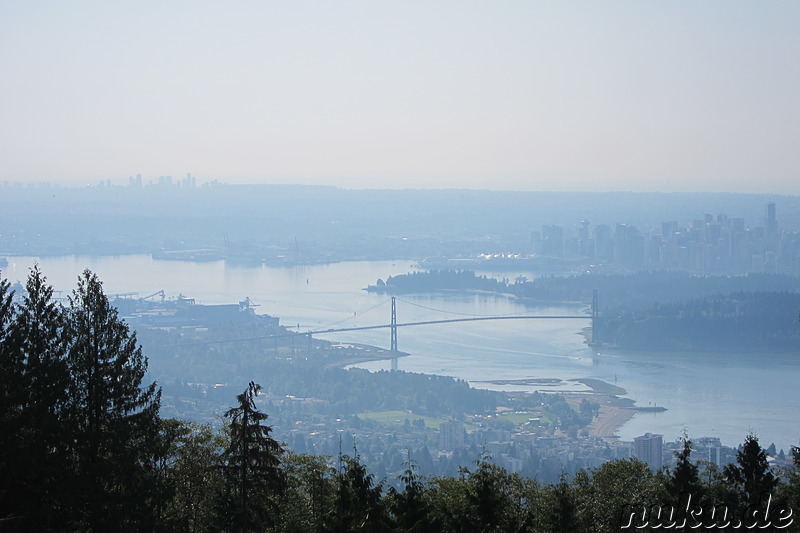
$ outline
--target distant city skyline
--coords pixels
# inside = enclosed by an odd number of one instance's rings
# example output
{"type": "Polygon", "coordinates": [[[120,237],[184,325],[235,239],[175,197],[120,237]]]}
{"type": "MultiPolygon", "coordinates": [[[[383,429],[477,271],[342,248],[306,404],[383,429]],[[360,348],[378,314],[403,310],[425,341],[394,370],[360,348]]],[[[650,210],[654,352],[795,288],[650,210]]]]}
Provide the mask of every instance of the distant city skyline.
{"type": "Polygon", "coordinates": [[[225,5],[209,1],[117,4],[85,2],[0,3],[0,181],[84,185],[107,180],[118,186],[137,174],[155,182],[164,174],[181,180],[189,172],[200,182],[313,184],[353,188],[456,188],[565,191],[686,191],[800,194],[800,100],[800,4],[789,0],[761,3],[716,0],[700,3],[679,0],[671,3],[603,2],[489,4],[471,1],[380,3],[243,2],[225,5]]]}

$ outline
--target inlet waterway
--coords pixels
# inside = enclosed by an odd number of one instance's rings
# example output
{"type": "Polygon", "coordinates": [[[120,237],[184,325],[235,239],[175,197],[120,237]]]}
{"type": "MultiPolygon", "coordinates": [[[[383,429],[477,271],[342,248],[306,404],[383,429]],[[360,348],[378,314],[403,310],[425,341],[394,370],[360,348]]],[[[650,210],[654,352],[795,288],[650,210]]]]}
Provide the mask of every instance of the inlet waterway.
{"type": "MultiPolygon", "coordinates": [[[[639,407],[662,406],[668,410],[659,413],[639,412],[617,432],[619,437],[627,441],[648,431],[663,434],[666,441],[677,439],[685,428],[691,437],[717,436],[728,446],[737,446],[751,430],[765,447],[773,441],[779,449],[800,443],[800,351],[789,354],[754,353],[748,354],[673,352],[595,352],[585,345],[582,329],[589,326],[589,319],[563,319],[559,320],[504,320],[418,326],[398,329],[398,349],[411,354],[398,360],[401,370],[449,375],[466,380],[476,387],[515,390],[574,391],[587,389],[570,379],[595,378],[624,388],[639,407]],[[526,388],[516,385],[492,385],[488,380],[563,379],[559,386],[542,385],[526,388]]],[[[368,261],[292,267],[238,266],[219,261],[201,263],[153,260],[148,254],[111,257],[11,257],[2,275],[12,281],[24,282],[30,268],[37,261],[50,282],[65,297],[75,286],[79,273],[87,267],[98,274],[108,295],[133,293],[143,296],[162,290],[173,297],[182,294],[204,304],[235,303],[247,297],[259,305],[257,312],[279,316],[283,325],[299,331],[389,323],[390,317],[389,297],[361,290],[378,279],[413,271],[412,263],[399,261],[368,261]]],[[[397,322],[494,315],[532,314],[543,315],[577,315],[589,312],[584,306],[570,305],[535,307],[494,294],[441,294],[399,296],[397,306],[397,322]]],[[[322,339],[389,347],[389,329],[323,334],[322,339]]],[[[361,365],[372,370],[389,367],[385,361],[361,365]]],[[[149,370],[157,376],[157,367],[149,370]]]]}

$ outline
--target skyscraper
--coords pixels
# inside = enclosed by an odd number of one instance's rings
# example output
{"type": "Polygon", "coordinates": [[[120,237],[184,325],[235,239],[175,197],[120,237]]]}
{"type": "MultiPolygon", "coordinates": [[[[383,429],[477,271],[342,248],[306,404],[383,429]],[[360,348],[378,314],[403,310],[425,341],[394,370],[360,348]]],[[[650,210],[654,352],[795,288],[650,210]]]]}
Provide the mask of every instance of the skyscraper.
{"type": "Polygon", "coordinates": [[[440,423],[439,429],[439,443],[440,449],[454,451],[464,446],[465,441],[464,434],[465,432],[463,423],[454,421],[440,423]]]}
{"type": "Polygon", "coordinates": [[[777,238],[778,234],[778,228],[776,216],[776,206],[774,202],[769,202],[771,203],[766,204],[765,211],[765,224],[767,236],[767,239],[770,240],[777,238]]]}
{"type": "Polygon", "coordinates": [[[659,469],[663,464],[663,436],[659,434],[653,434],[648,432],[645,435],[634,438],[634,457],[642,461],[647,463],[655,470],[659,469]]]}

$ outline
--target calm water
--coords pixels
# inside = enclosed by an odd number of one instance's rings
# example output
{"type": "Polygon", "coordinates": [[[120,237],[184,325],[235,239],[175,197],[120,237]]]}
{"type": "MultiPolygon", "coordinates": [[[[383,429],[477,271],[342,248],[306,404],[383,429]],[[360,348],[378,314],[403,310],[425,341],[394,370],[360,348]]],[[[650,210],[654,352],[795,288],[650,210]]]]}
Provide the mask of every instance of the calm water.
{"type": "MultiPolygon", "coordinates": [[[[537,378],[597,378],[624,388],[639,406],[658,405],[669,409],[662,413],[639,413],[617,433],[627,441],[648,431],[663,434],[666,441],[678,438],[685,426],[691,437],[718,436],[728,446],[740,443],[748,431],[753,431],[765,446],[772,442],[786,450],[800,441],[800,395],[795,391],[800,380],[800,354],[765,354],[609,353],[595,354],[584,345],[580,329],[589,325],[589,320],[507,320],[400,328],[398,335],[399,349],[412,354],[400,360],[401,370],[446,374],[465,379],[480,387],[491,387],[482,380],[537,378]]],[[[229,266],[223,262],[195,263],[156,261],[145,255],[113,257],[62,257],[37,259],[50,283],[65,295],[74,287],[79,273],[87,266],[99,275],[108,294],[136,292],[140,297],[163,289],[173,297],[181,293],[206,304],[234,303],[248,296],[259,305],[258,312],[281,316],[281,323],[301,331],[318,328],[359,326],[390,322],[389,296],[369,294],[361,289],[381,278],[414,270],[409,262],[358,262],[281,268],[229,266]]],[[[398,298],[398,322],[464,317],[470,315],[537,314],[583,314],[586,310],[578,307],[530,308],[504,298],[478,295],[411,295],[398,298]]],[[[325,335],[327,340],[365,343],[389,347],[389,329],[325,335]]],[[[24,280],[36,257],[11,257],[3,275],[12,281],[24,280]]],[[[580,390],[581,386],[571,383],[553,390],[580,390]]],[[[384,367],[383,362],[365,365],[372,370],[384,367]]]]}

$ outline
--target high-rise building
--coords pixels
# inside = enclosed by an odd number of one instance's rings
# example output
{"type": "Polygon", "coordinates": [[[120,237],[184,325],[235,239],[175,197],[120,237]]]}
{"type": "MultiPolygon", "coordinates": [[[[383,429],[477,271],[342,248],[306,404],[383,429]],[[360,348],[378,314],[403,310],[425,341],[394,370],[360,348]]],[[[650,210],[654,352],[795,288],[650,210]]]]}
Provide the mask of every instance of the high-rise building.
{"type": "MultiPolygon", "coordinates": [[[[768,252],[779,252],[780,236],[776,215],[776,207],[774,203],[770,202],[765,206],[765,236],[766,240],[764,249],[768,252]]],[[[774,270],[768,269],[766,271],[772,271],[774,270]]],[[[768,260],[766,262],[770,264],[768,260]]]]}
{"type": "Polygon", "coordinates": [[[544,225],[542,228],[542,254],[547,256],[556,257],[562,257],[564,254],[564,233],[562,227],[554,225],[544,225]]]}
{"type": "Polygon", "coordinates": [[[465,432],[463,423],[455,421],[441,423],[439,427],[439,445],[440,449],[453,451],[465,446],[465,432]]]}
{"type": "Polygon", "coordinates": [[[589,225],[590,225],[589,221],[584,219],[581,223],[581,225],[578,231],[578,237],[579,255],[583,257],[594,257],[595,253],[594,246],[594,239],[590,238],[589,225]]]}
{"type": "Polygon", "coordinates": [[[663,435],[648,433],[644,435],[634,438],[634,448],[633,453],[634,457],[649,464],[652,468],[656,470],[662,467],[663,463],[663,435]]]}
{"type": "Polygon", "coordinates": [[[610,226],[605,224],[595,225],[594,231],[595,239],[595,257],[608,261],[613,261],[614,257],[614,243],[612,238],[612,234],[610,226]]]}
{"type": "Polygon", "coordinates": [[[644,238],[636,227],[628,224],[617,224],[615,230],[613,239],[614,243],[614,261],[620,264],[631,267],[640,267],[644,258],[644,238]]]}
{"type": "Polygon", "coordinates": [[[765,211],[765,225],[767,232],[768,239],[777,235],[778,231],[777,230],[776,207],[776,203],[771,202],[766,204],[765,211]]]}

